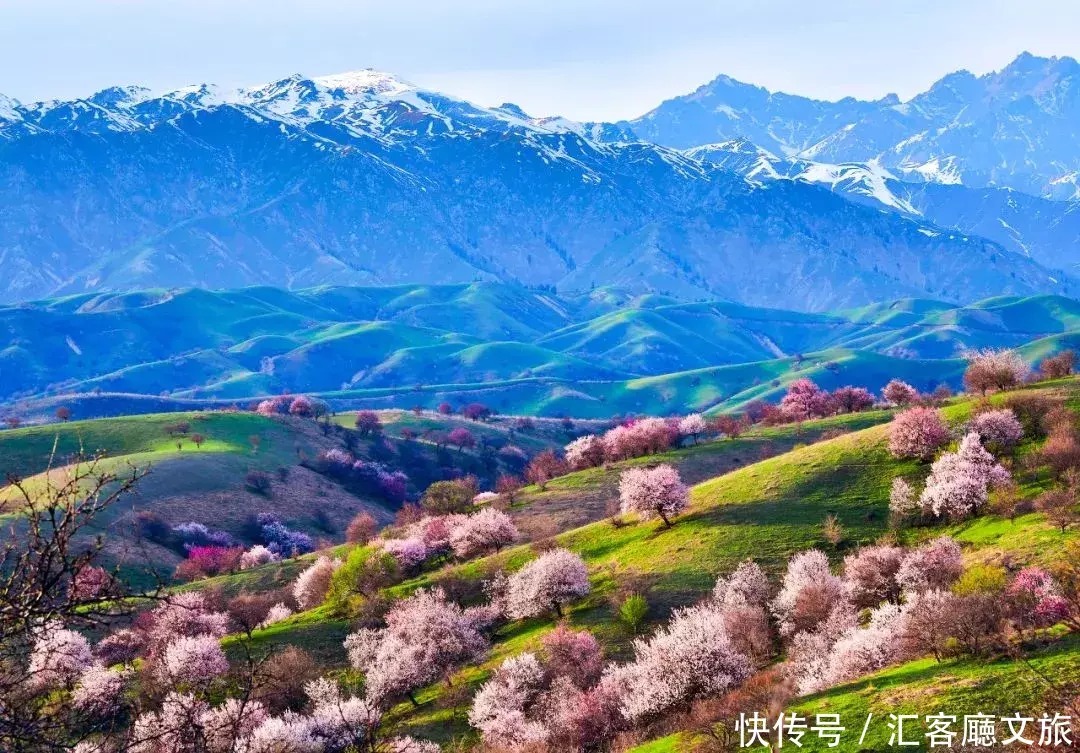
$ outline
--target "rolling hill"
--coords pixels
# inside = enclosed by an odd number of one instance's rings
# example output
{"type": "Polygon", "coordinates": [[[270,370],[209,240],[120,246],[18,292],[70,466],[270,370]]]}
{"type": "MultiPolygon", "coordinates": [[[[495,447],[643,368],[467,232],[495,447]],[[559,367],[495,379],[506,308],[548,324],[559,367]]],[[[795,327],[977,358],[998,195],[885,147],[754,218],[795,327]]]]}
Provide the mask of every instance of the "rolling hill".
{"type": "Polygon", "coordinates": [[[283,391],[316,393],[340,409],[434,407],[441,402],[483,401],[503,413],[605,417],[615,414],[730,409],[757,397],[773,398],[793,379],[805,375],[831,387],[851,383],[877,390],[896,375],[928,391],[941,382],[958,388],[964,350],[1016,346],[1032,361],[1080,343],[1080,303],[1059,296],[997,297],[965,306],[927,299],[907,299],[824,313],[808,313],[752,307],[728,301],[681,302],[658,295],[635,296],[607,287],[577,297],[490,282],[466,285],[381,288],[316,288],[300,291],[258,288],[216,292],[188,289],[74,296],[0,307],[0,394],[5,414],[40,421],[61,404],[76,408],[79,417],[228,405],[283,391]]]}

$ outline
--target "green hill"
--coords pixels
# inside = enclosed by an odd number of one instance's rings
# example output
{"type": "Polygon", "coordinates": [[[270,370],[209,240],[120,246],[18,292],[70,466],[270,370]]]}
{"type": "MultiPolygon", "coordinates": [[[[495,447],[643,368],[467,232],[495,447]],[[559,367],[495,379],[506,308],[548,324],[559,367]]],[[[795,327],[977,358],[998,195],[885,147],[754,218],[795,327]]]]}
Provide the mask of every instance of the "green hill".
{"type": "Polygon", "coordinates": [[[1017,347],[1033,361],[1080,342],[1080,303],[1063,297],[997,298],[963,307],[933,301],[905,300],[824,314],[761,309],[727,302],[676,303],[661,296],[630,297],[610,288],[568,296],[501,284],[477,283],[470,285],[326,288],[288,292],[265,287],[230,291],[164,290],[77,296],[0,308],[0,412],[39,421],[60,404],[77,405],[82,416],[114,415],[119,396],[170,397],[158,409],[205,407],[286,391],[321,394],[339,408],[427,406],[483,400],[503,412],[598,417],[630,412],[667,413],[687,410],[728,410],[756,397],[772,398],[796,373],[830,384],[856,383],[875,390],[897,375],[926,390],[942,382],[959,387],[959,355],[972,348],[1017,347]]]}

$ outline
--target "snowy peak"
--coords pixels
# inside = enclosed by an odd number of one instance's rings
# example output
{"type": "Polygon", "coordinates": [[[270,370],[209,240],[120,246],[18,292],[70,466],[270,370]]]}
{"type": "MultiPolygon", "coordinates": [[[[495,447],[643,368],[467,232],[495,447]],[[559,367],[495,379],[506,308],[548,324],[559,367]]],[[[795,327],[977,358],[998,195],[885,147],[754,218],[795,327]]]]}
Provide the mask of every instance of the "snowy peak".
{"type": "Polygon", "coordinates": [[[17,111],[21,104],[16,100],[0,93],[0,121],[4,120],[13,121],[20,119],[20,115],[17,111]]]}
{"type": "MultiPolygon", "coordinates": [[[[1024,52],[1000,70],[978,76],[964,69],[944,76],[925,91],[903,102],[893,94],[873,102],[847,98],[832,103],[768,90],[721,76],[686,95],[669,100],[641,118],[625,125],[641,139],[682,149],[702,147],[744,138],[775,155],[827,165],[874,164],[906,180],[978,187],[1007,187],[1051,199],[1074,198],[1076,174],[1080,173],[1080,63],[1069,57],[1040,57],[1024,52]]],[[[868,172],[866,181],[878,181],[868,172]]]]}
{"type": "Polygon", "coordinates": [[[370,68],[356,71],[317,77],[313,81],[318,85],[334,91],[340,91],[347,94],[370,93],[385,96],[396,96],[408,91],[414,91],[417,87],[392,75],[374,70],[370,68]]]}

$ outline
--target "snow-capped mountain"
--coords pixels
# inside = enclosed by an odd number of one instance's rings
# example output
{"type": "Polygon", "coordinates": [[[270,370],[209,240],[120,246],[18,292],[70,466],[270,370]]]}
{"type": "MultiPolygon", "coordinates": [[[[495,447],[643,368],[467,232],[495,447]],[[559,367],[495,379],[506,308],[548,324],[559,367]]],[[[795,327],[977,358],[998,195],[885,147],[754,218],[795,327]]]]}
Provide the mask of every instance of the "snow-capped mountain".
{"type": "Polygon", "coordinates": [[[689,157],[741,174],[746,180],[759,185],[781,180],[801,182],[819,185],[859,203],[888,209],[959,233],[986,238],[1052,269],[1062,269],[1074,275],[1080,272],[1080,201],[1053,201],[1006,188],[970,188],[958,183],[914,182],[899,178],[904,174],[884,167],[879,162],[831,164],[796,158],[781,158],[743,139],[691,148],[685,152],[689,157]]]}
{"type": "Polygon", "coordinates": [[[1002,70],[978,76],[964,70],[944,77],[926,91],[902,103],[894,94],[873,102],[850,99],[828,102],[768,91],[723,76],[687,95],[664,102],[648,114],[623,126],[649,141],[683,149],[744,138],[775,155],[828,164],[875,163],[904,180],[982,187],[1004,187],[1051,199],[1080,198],[1080,63],[1069,57],[1040,58],[1025,52],[1002,70]]]}
{"type": "MultiPolygon", "coordinates": [[[[1076,281],[1020,252],[967,233],[943,229],[914,211],[885,211],[814,184],[857,183],[856,168],[811,180],[769,180],[713,158],[725,151],[781,174],[775,153],[751,145],[687,152],[634,139],[628,126],[531,117],[512,104],[486,108],[376,72],[362,71],[318,78],[295,76],[249,89],[227,90],[204,84],[158,94],[137,87],[109,88],[84,99],[26,104],[5,101],[0,129],[0,299],[9,301],[73,292],[159,286],[237,287],[258,284],[292,287],[332,284],[446,283],[490,279],[579,290],[606,284],[691,298],[721,296],[754,304],[823,309],[903,296],[922,296],[966,301],[1003,293],[1070,292],[1076,281]]],[[[819,137],[811,128],[798,137],[810,143],[819,137]]],[[[826,129],[833,121],[823,113],[816,128],[826,129]]]]}

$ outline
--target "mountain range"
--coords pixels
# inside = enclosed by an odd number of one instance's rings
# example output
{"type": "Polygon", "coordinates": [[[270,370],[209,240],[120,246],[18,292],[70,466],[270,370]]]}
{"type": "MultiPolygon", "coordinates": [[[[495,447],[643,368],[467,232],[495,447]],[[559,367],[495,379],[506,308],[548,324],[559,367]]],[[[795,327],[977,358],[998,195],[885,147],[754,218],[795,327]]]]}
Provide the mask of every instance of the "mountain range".
{"type": "Polygon", "coordinates": [[[1000,297],[965,306],[925,299],[907,299],[821,314],[762,308],[722,301],[686,302],[655,294],[635,295],[607,287],[574,296],[498,283],[438,286],[324,287],[288,292],[273,287],[214,292],[196,289],[87,294],[0,307],[0,402],[25,419],[50,413],[47,406],[77,404],[81,416],[239,402],[284,391],[317,393],[337,408],[435,406],[444,401],[461,404],[479,399],[502,412],[606,418],[616,413],[735,409],[752,398],[775,398],[792,379],[807,376],[830,388],[852,383],[878,389],[895,376],[928,391],[943,381],[958,389],[965,351],[992,346],[1016,346],[1032,363],[1063,348],[1080,346],[1080,302],[1060,296],[1000,297]]]}
{"type": "Polygon", "coordinates": [[[911,100],[825,102],[770,92],[723,77],[632,122],[608,124],[531,117],[515,106],[481,107],[371,70],[312,79],[298,76],[240,91],[199,85],[161,94],[134,87],[107,89],[84,99],[29,104],[0,100],[0,302],[152,287],[235,288],[252,285],[288,288],[491,282],[545,286],[570,295],[609,285],[633,293],[654,292],[681,300],[727,300],[748,305],[819,311],[908,296],[964,303],[1002,294],[1073,294],[1077,288],[1077,221],[1070,180],[1080,165],[1080,142],[1074,136],[1077,63],[1067,58],[1040,59],[1024,54],[998,74],[952,74],[911,100]]]}

